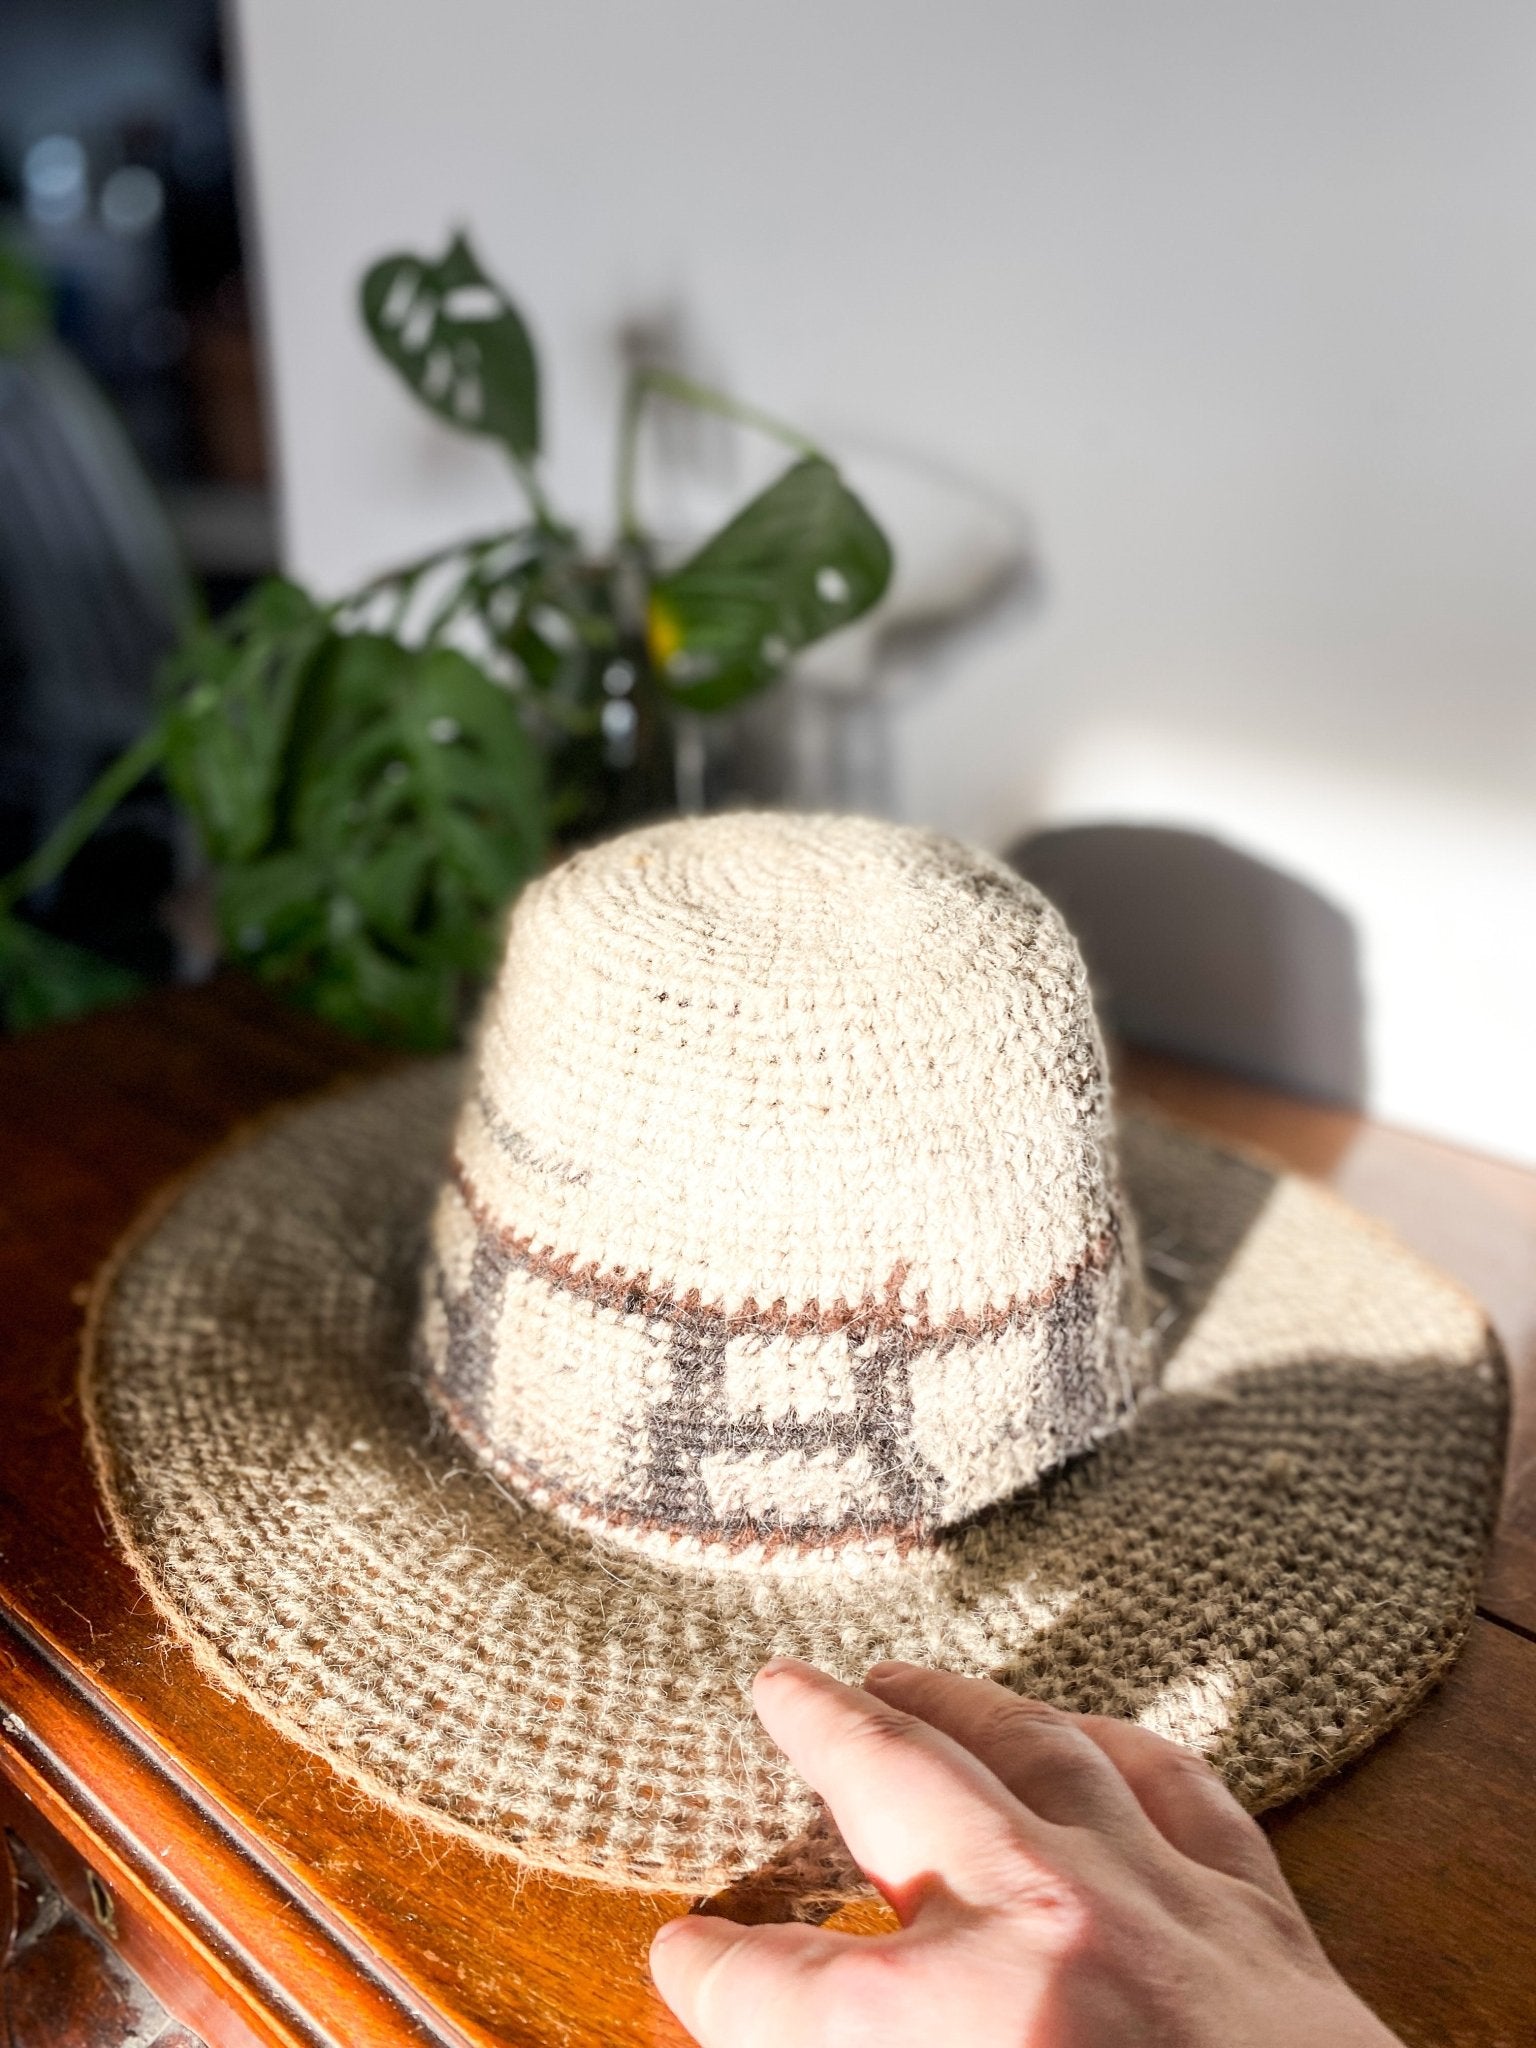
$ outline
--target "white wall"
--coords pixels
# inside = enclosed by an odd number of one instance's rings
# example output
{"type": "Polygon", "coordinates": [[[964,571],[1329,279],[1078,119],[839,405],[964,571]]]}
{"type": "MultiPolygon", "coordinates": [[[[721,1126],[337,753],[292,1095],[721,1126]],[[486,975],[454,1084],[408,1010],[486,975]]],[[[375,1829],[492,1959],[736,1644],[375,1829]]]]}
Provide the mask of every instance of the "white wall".
{"type": "Polygon", "coordinates": [[[995,843],[1059,818],[1144,817],[1210,829],[1311,882],[1354,920],[1360,947],[1371,1103],[1386,1116],[1536,1159],[1536,1094],[1528,1060],[1536,982],[1536,17],[1527,0],[1295,0],[1284,8],[1216,1],[567,0],[240,0],[291,564],[327,587],[508,509],[496,459],[424,423],[364,349],[349,303],[356,272],[387,245],[431,246],[463,219],[535,319],[549,370],[556,487],[595,514],[606,505],[619,327],[636,318],[678,326],[694,367],[819,432],[928,449],[1027,506],[1040,542],[1044,603],[904,712],[896,746],[900,808],[995,843]]]}

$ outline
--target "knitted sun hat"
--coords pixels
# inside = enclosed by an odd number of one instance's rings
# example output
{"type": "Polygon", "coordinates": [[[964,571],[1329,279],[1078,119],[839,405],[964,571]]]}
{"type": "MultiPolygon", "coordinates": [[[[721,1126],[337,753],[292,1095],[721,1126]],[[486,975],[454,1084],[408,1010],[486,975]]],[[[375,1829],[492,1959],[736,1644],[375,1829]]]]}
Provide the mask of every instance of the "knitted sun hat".
{"type": "Polygon", "coordinates": [[[861,820],[740,815],[650,827],[573,857],[521,897],[472,1061],[418,1066],[298,1108],[224,1153],[144,1223],[99,1283],[86,1346],[83,1399],[113,1523],[163,1613],[221,1680],[387,1801],[531,1861],[624,1884],[708,1891],[769,1868],[834,1892],[846,1871],[808,1793],[754,1724],[747,1685],[769,1654],[796,1653],[853,1679],[883,1656],[984,1673],[1067,1707],[1131,1716],[1204,1750],[1254,1809],[1305,1788],[1400,1720],[1451,1660],[1466,1630],[1503,1461],[1503,1369],[1480,1311],[1453,1286],[1325,1192],[1152,1120],[1114,1117],[1082,962],[1056,912],[1003,864],[938,837],[861,820]]]}

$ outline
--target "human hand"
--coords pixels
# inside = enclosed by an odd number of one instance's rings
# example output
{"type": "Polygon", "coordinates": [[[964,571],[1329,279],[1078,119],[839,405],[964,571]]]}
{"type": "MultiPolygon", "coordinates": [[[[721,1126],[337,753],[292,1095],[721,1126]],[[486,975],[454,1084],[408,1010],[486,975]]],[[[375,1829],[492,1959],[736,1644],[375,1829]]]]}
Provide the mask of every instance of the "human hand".
{"type": "Polygon", "coordinates": [[[1200,1757],[1132,1723],[1054,1711],[989,1682],[903,1664],[877,1664],[859,1690],[793,1660],[775,1659],[757,1675],[753,1701],[763,1726],[830,1808],[855,1859],[895,1910],[901,1931],[867,1938],[796,1924],[743,1928],[721,1918],[686,1916],[663,1925],[651,1946],[651,1971],[663,1998],[704,2047],[711,2048],[1127,2048],[1401,2048],[1332,1969],[1285,1882],[1265,1836],[1200,1757]]]}

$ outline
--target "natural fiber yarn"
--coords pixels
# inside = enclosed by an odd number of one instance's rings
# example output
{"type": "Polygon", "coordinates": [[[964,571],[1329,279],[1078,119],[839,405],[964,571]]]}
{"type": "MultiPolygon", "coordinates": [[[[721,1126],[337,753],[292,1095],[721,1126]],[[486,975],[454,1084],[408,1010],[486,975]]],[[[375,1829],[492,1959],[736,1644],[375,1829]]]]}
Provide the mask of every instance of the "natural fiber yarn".
{"type": "MultiPolygon", "coordinates": [[[[1501,1471],[1504,1379],[1482,1316],[1455,1288],[1323,1192],[1143,1119],[1104,1123],[1102,1071],[1080,978],[1052,915],[990,862],[866,825],[829,864],[821,924],[796,846],[839,843],[825,824],[675,826],[694,850],[649,884],[666,902],[706,900],[713,960],[759,961],[759,1009],[730,997],[695,1069],[675,998],[702,987],[707,963],[670,914],[604,921],[580,908],[625,841],[548,880],[512,933],[531,987],[573,929],[619,987],[644,974],[666,990],[670,1060],[637,1050],[630,1081],[582,1098],[581,1049],[642,1047],[544,972],[544,1029],[509,978],[487,1019],[474,1071],[426,1066],[299,1109],[215,1162],[135,1239],[99,1286],[83,1393],[113,1523],[162,1611],[223,1681],[390,1804],[527,1859],[619,1883],[710,1890],[765,1869],[798,1887],[833,1891],[849,1874],[810,1797],[753,1722],[745,1688],[768,1654],[797,1653],[851,1678],[887,1655],[981,1671],[1063,1705],[1133,1716],[1205,1750],[1251,1807],[1300,1791],[1401,1719],[1454,1655],[1467,1626],[1501,1471]],[[921,1440],[932,1472],[990,1502],[957,1518],[926,1474],[898,1514],[887,1467],[867,1494],[835,1472],[847,1439],[828,1426],[824,1446],[773,1437],[774,1418],[858,1412],[834,1404],[847,1330],[897,1301],[914,1383],[933,1347],[980,1382],[978,1429],[921,1440]],[[788,992],[839,921],[849,962],[882,956],[895,908],[838,881],[860,862],[958,899],[969,940],[909,945],[882,1044],[904,1079],[882,1095],[883,1064],[826,1099],[844,1134],[798,1181],[780,1134],[811,1125],[814,1073],[792,1099],[781,1077],[834,1064],[836,1041],[788,992]],[[548,1381],[568,1369],[530,1304],[534,1282],[574,1328],[618,1332],[596,1402],[629,1419],[627,1493],[602,1495],[603,1425],[544,1437],[552,1472],[530,1472],[538,1382],[500,1335],[521,1317],[548,1381]],[[744,1417],[748,1474],[669,1497],[653,1481],[651,1416],[703,1346],[676,1335],[710,1310],[716,1361],[706,1422],[744,1417]],[[1116,1217],[1123,1275],[1083,1322],[1035,1352],[1004,1347],[1116,1217]],[[994,1357],[1018,1394],[1022,1464],[1051,1415],[1075,1454],[998,1499],[969,1446],[1000,1441],[986,1374],[994,1357]],[[993,1278],[966,1244],[987,1244],[990,1211],[968,1195],[990,1173],[988,1202],[1024,1187],[1076,1191],[1037,1233],[1050,1250],[993,1278]],[[442,1190],[451,1152],[491,1178],[497,1273],[478,1297],[442,1190]],[[483,1347],[474,1450],[423,1401],[422,1371],[462,1371],[461,1343],[483,1347]],[[1067,1045],[1083,1085],[1042,1140],[1072,1171],[1007,1170],[1063,1096],[1025,1095],[1067,1045]],[[997,1023],[988,918],[1015,917],[1015,973],[1056,979],[997,1023]],[[1097,1436],[1072,1375],[1121,1412],[1139,1371],[1144,1271],[1159,1364],[1124,1425],[1097,1436]],[[726,1361],[733,1315],[781,1311],[748,1262],[782,1256],[782,1321],[726,1361]],[[854,1162],[861,1100],[902,1119],[870,1190],[854,1162]],[[759,834],[732,893],[703,874],[710,835],[759,834]],[[779,871],[818,935],[763,944],[779,871]],[[646,1213],[610,1200],[662,1160],[682,1179],[646,1213]],[[651,1371],[625,1380],[630,1319],[664,1325],[651,1371]],[[754,1483],[764,1449],[801,1453],[802,1490],[754,1483]],[[838,1219],[879,1213],[885,1238],[868,1246],[838,1219]],[[418,1287],[425,1253],[459,1323],[418,1287]],[[923,1020],[925,1055],[903,1052],[907,1009],[923,1020]],[[483,1138],[485,1105],[523,1142],[483,1138]],[[941,1200],[948,1144],[968,1163],[941,1200]],[[944,1075],[960,1067],[969,1083],[945,1110],[944,1075]],[[985,1317],[1013,1302],[1021,1320],[994,1332],[985,1317]],[[602,1236],[611,1213],[646,1241],[602,1236]],[[869,1506],[862,1534],[842,1517],[847,1502],[869,1506]],[[508,1188],[546,1205],[515,1216],[508,1188]],[[719,1027],[749,1023],[730,1054],[719,1027]]],[[[570,1352],[573,1375],[601,1369],[596,1339],[570,1352]]],[[[917,1430],[881,1380],[889,1430],[917,1430]]]]}
{"type": "Polygon", "coordinates": [[[1139,1275],[1118,1183],[1103,1053],[1078,951],[1054,910],[1018,875],[947,840],[856,819],[743,815],[654,827],[576,856],[520,900],[436,1216],[421,1333],[430,1389],[452,1424],[512,1486],[544,1507],[664,1557],[791,1567],[840,1551],[912,1547],[1057,1467],[1122,1423],[1152,1368],[1139,1275]]]}

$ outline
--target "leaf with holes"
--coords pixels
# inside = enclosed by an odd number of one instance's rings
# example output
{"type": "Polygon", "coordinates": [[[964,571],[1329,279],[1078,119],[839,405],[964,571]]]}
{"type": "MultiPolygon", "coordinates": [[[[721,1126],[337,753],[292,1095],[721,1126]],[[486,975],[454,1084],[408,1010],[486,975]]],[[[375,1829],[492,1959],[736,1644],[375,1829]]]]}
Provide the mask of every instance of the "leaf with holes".
{"type": "Polygon", "coordinates": [[[540,762],[511,695],[457,649],[408,647],[382,636],[358,633],[339,640],[334,658],[318,673],[298,727],[292,821],[295,842],[313,848],[381,844],[405,832],[482,878],[488,895],[499,895],[537,866],[545,851],[540,762]]]}
{"type": "Polygon", "coordinates": [[[360,286],[361,314],[376,347],[424,404],[453,427],[501,440],[525,464],[538,454],[540,445],[538,371],[532,341],[523,319],[502,290],[482,269],[466,239],[459,234],[436,264],[411,253],[396,253],[370,267],[360,286]]]}
{"type": "Polygon", "coordinates": [[[217,862],[240,862],[257,856],[273,835],[290,734],[307,675],[331,636],[326,616],[297,586],[274,578],[262,584],[225,621],[198,630],[168,664],[162,680],[165,699],[165,774],[175,793],[197,822],[207,852],[217,862]]]}
{"type": "Polygon", "coordinates": [[[880,597],[890,581],[893,554],[880,528],[829,461],[812,456],[795,464],[680,568],[651,587],[647,613],[647,639],[657,672],[675,702],[700,711],[719,710],[760,689],[778,675],[794,652],[864,614],[880,597]]]}
{"type": "Polygon", "coordinates": [[[347,1029],[425,1050],[453,1042],[469,988],[493,966],[503,907],[545,857],[546,815],[539,758],[512,697],[455,649],[406,647],[381,635],[356,634],[340,637],[313,670],[294,727],[283,818],[286,843],[261,860],[232,866],[221,875],[220,916],[231,951],[266,978],[347,1029]]]}

